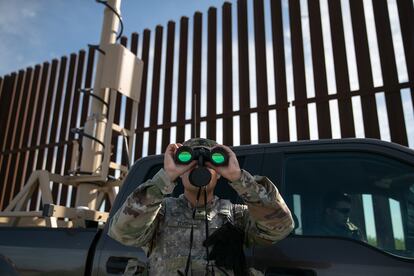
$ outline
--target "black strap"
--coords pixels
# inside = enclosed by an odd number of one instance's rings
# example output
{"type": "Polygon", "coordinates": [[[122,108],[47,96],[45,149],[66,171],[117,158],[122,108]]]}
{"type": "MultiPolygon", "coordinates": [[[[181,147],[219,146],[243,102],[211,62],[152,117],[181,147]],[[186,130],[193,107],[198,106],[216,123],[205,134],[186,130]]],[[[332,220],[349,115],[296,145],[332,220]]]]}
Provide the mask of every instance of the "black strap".
{"type": "MultiPolygon", "coordinates": [[[[196,203],[193,209],[192,218],[192,223],[190,235],[190,245],[189,252],[187,260],[185,270],[185,274],[183,275],[187,276],[190,268],[191,262],[191,256],[193,240],[193,233],[195,218],[196,211],[201,193],[201,186],[198,191],[197,196],[196,203]]],[[[183,274],[179,271],[177,272],[181,275],[183,274]]]]}
{"type": "MultiPolygon", "coordinates": [[[[204,198],[205,216],[205,222],[206,240],[207,240],[209,236],[208,220],[207,211],[207,192],[205,187],[204,190],[204,198]]],[[[206,247],[206,253],[207,261],[206,268],[206,272],[209,271],[209,250],[207,245],[206,247]]],[[[213,266],[211,267],[212,271],[211,271],[213,276],[215,275],[214,268],[213,266]]]]}

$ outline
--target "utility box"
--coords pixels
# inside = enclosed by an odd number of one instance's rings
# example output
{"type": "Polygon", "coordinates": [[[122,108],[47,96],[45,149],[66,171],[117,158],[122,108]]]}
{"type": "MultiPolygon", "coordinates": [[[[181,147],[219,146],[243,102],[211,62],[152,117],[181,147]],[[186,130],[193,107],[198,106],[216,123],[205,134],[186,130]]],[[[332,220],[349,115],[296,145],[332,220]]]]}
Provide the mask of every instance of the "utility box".
{"type": "Polygon", "coordinates": [[[102,50],[105,52],[104,59],[104,63],[101,81],[101,88],[110,88],[118,91],[128,97],[138,102],[140,98],[143,69],[144,63],[133,53],[122,45],[118,44],[109,44],[104,46],[102,50]]]}

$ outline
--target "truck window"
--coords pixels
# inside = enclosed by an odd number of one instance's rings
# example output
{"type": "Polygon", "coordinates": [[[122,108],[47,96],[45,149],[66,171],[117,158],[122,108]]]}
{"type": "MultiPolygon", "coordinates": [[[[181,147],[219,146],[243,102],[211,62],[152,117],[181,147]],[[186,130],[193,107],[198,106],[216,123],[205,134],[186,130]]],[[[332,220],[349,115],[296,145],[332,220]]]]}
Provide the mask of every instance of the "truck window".
{"type": "Polygon", "coordinates": [[[414,166],[404,163],[392,158],[376,154],[356,152],[289,154],[286,159],[286,171],[285,178],[287,203],[293,212],[297,223],[295,235],[327,236],[351,239],[366,243],[389,253],[405,257],[414,258],[414,166]]]}

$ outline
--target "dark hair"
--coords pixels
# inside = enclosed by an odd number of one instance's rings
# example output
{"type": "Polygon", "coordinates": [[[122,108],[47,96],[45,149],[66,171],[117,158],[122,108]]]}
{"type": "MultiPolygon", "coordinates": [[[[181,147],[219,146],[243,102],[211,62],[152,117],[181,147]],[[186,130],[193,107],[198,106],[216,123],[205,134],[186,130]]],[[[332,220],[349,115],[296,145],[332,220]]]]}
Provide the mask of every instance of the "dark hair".
{"type": "Polygon", "coordinates": [[[336,207],[334,206],[339,202],[346,202],[350,204],[351,204],[351,198],[348,194],[344,193],[328,193],[330,194],[326,194],[324,198],[323,205],[324,209],[336,207]]]}

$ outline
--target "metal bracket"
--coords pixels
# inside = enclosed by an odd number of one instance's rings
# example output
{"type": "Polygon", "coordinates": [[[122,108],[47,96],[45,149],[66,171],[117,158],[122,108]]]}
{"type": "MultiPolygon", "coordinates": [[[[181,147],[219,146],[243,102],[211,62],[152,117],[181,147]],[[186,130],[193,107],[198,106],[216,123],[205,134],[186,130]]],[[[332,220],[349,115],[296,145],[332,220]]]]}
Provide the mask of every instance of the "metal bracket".
{"type": "Polygon", "coordinates": [[[44,204],[42,216],[46,217],[53,218],[51,227],[57,227],[58,224],[54,225],[53,221],[59,218],[68,218],[73,221],[75,226],[82,227],[86,227],[86,221],[102,222],[106,222],[109,216],[109,212],[103,212],[91,210],[87,209],[87,207],[82,207],[72,208],[64,206],[51,204],[44,204]]]}

